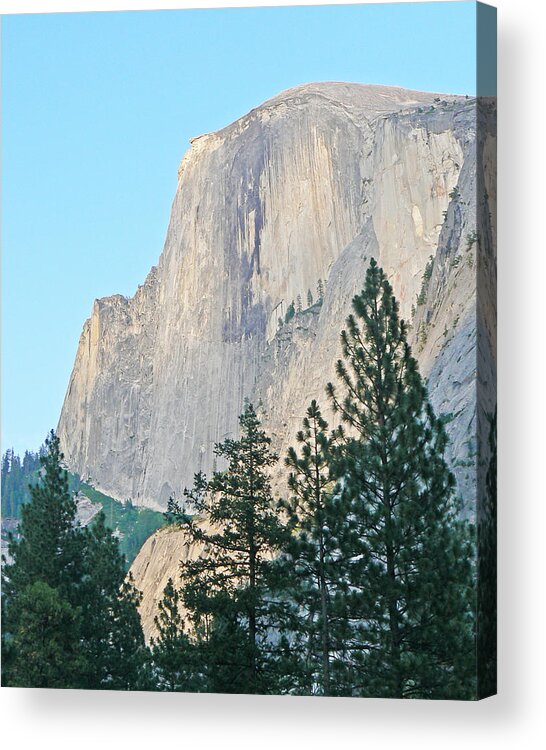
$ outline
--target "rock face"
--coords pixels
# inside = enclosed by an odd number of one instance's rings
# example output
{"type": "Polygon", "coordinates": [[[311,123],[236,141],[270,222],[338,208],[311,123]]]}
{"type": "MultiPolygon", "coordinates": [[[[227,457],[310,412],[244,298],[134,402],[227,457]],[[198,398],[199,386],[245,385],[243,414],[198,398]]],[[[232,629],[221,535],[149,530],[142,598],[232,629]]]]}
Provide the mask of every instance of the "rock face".
{"type": "MultiPolygon", "coordinates": [[[[157,633],[154,620],[158,613],[158,605],[170,577],[177,583],[180,561],[195,560],[204,555],[204,549],[202,545],[192,544],[185,544],[184,532],[177,526],[169,526],[155,532],[146,541],[131,566],[130,571],[137,589],[143,594],[139,612],[144,634],[147,641],[157,633]]],[[[210,532],[211,528],[203,521],[203,527],[205,531],[210,532]]],[[[183,615],[185,610],[181,605],[180,610],[183,615]]]]}
{"type": "Polygon", "coordinates": [[[99,503],[93,503],[86,495],[79,491],[75,497],[76,507],[76,516],[77,520],[82,527],[88,526],[95,517],[102,509],[102,505],[99,503]]]}
{"type": "MultiPolygon", "coordinates": [[[[476,451],[476,274],[481,258],[490,257],[495,216],[478,197],[475,166],[480,159],[485,170],[494,157],[495,134],[484,114],[484,128],[477,128],[478,108],[475,100],[378,86],[329,83],[305,85],[280,94],[221,131],[196,138],[179,166],[179,179],[163,253],[132,300],[118,295],[96,301],[90,319],[85,323],[57,431],[69,466],[109,496],[162,508],[171,494],[179,498],[196,471],[214,469],[213,443],[237,434],[237,419],[246,396],[254,401],[281,454],[293,440],[310,398],[317,398],[328,413],[324,391],[339,356],[339,337],[354,294],[361,290],[369,259],[374,256],[390,277],[404,318],[412,322],[412,343],[436,410],[450,415],[451,457],[461,494],[469,505],[474,504],[476,451]],[[302,310],[282,326],[289,304],[300,299],[302,310]],[[323,300],[317,301],[318,280],[324,284],[323,300]]],[[[483,343],[487,359],[493,349],[494,291],[482,303],[483,343]]],[[[491,399],[479,407],[488,410],[491,399]]]]}

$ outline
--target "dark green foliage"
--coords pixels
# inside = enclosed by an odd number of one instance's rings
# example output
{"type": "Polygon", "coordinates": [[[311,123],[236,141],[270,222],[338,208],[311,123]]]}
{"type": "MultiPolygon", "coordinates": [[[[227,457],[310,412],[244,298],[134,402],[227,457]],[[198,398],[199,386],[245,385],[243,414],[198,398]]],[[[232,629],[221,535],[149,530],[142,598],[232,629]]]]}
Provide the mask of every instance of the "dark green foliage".
{"type": "Polygon", "coordinates": [[[215,472],[210,480],[198,473],[193,491],[186,493],[197,513],[208,518],[210,527],[191,521],[185,526],[189,541],[195,541],[207,546],[207,557],[181,563],[184,603],[190,614],[193,625],[211,649],[213,671],[222,664],[229,663],[231,671],[240,675],[240,692],[275,692],[268,674],[268,577],[271,567],[270,558],[281,545],[285,531],[275,511],[268,473],[278,459],[270,450],[270,439],[262,430],[253,407],[248,401],[240,418],[240,436],[238,440],[228,439],[215,447],[215,456],[227,462],[228,468],[221,472],[215,472]],[[227,630],[230,634],[230,641],[217,636],[227,630]]]}
{"type": "MultiPolygon", "coordinates": [[[[127,569],[148,537],[164,524],[163,514],[148,508],[134,507],[130,501],[122,503],[100,492],[87,483],[81,481],[77,475],[67,472],[68,489],[70,493],[81,492],[94,503],[99,503],[105,512],[107,527],[119,533],[119,542],[121,551],[125,556],[127,569]]],[[[31,500],[30,485],[38,483],[41,465],[40,459],[47,451],[45,444],[38,453],[26,451],[22,460],[11,450],[6,451],[2,459],[2,519],[20,520],[22,516],[22,507],[31,500]]]]}
{"type": "Polygon", "coordinates": [[[146,539],[165,523],[165,519],[162,513],[148,508],[136,507],[128,500],[123,503],[105,495],[86,483],[81,482],[79,490],[94,503],[100,503],[105,517],[105,522],[109,529],[119,534],[118,544],[121,552],[125,557],[125,568],[127,571],[146,539]]]}
{"type": "MultiPolygon", "coordinates": [[[[9,547],[10,563],[5,565],[2,571],[3,616],[2,629],[3,649],[8,655],[7,663],[3,665],[2,680],[4,685],[24,686],[24,680],[37,678],[40,687],[57,687],[63,682],[68,688],[77,686],[83,661],[75,646],[75,631],[80,617],[76,599],[77,587],[83,572],[83,540],[75,524],[75,505],[69,492],[67,475],[60,465],[62,458],[58,440],[52,431],[46,442],[46,452],[41,458],[42,471],[38,483],[30,488],[31,502],[22,505],[18,539],[10,538],[9,547]],[[65,661],[60,657],[67,643],[73,644],[67,651],[65,661]],[[44,632],[44,638],[39,637],[40,630],[44,632]],[[44,667],[49,661],[51,669],[44,667]]],[[[31,681],[26,686],[36,686],[31,681]]]]}
{"type": "Polygon", "coordinates": [[[313,305],[313,295],[310,289],[307,292],[307,306],[310,307],[313,305]]]}
{"type": "Polygon", "coordinates": [[[387,697],[458,698],[476,697],[472,669],[474,650],[472,631],[472,550],[468,525],[460,520],[453,493],[454,481],[443,456],[447,440],[442,422],[435,417],[406,339],[406,325],[398,318],[398,307],[383,271],[372,260],[363,292],[353,299],[354,314],[349,317],[341,338],[344,359],[337,362],[337,373],[343,389],[341,396],[331,383],[327,390],[333,406],[349,429],[347,434],[339,430],[341,443],[338,454],[339,493],[347,508],[347,527],[342,543],[350,586],[347,599],[352,633],[346,644],[347,659],[353,673],[353,695],[387,697]]]}
{"type": "Polygon", "coordinates": [[[171,496],[168,501],[166,512],[163,515],[167,525],[181,525],[187,523],[191,517],[187,512],[184,504],[181,505],[171,496]]]}
{"type": "Polygon", "coordinates": [[[497,416],[496,411],[490,423],[489,442],[490,457],[486,477],[484,502],[478,513],[478,596],[477,619],[478,692],[480,697],[486,697],[496,693],[497,681],[497,510],[497,416]]]}
{"type": "Polygon", "coordinates": [[[104,514],[100,512],[92,526],[85,531],[85,540],[86,544],[84,561],[85,569],[79,594],[83,612],[81,627],[82,644],[86,659],[85,687],[92,689],[100,688],[111,682],[110,670],[112,617],[114,604],[124,578],[123,563],[117,544],[105,524],[104,514]]]}
{"type": "Polygon", "coordinates": [[[288,484],[293,496],[279,504],[286,514],[291,534],[277,563],[284,593],[293,604],[289,629],[292,634],[292,659],[285,667],[294,669],[292,692],[306,694],[335,695],[341,687],[342,664],[335,657],[343,647],[345,619],[343,615],[343,573],[339,537],[343,533],[344,515],[338,498],[333,496],[334,481],[331,472],[331,441],[328,435],[328,425],[322,416],[317,401],[312,401],[303,422],[303,428],[296,436],[299,450],[290,447],[285,462],[290,471],[288,484]]]}
{"type": "Polygon", "coordinates": [[[30,488],[32,502],[23,505],[21,509],[22,518],[19,527],[20,540],[11,539],[8,552],[15,562],[5,568],[6,585],[4,590],[9,596],[15,589],[22,592],[25,587],[38,581],[44,582],[64,595],[73,588],[81,576],[82,538],[75,526],[76,507],[68,487],[68,473],[61,468],[62,457],[58,439],[52,431],[46,442],[46,453],[41,457],[42,475],[37,483],[30,488]]]}
{"type": "Polygon", "coordinates": [[[145,684],[145,672],[144,667],[147,657],[138,611],[141,595],[134,587],[131,579],[126,580],[125,561],[117,542],[106,525],[104,514],[100,512],[91,527],[85,530],[84,576],[80,585],[78,597],[83,614],[81,625],[82,648],[86,657],[85,687],[92,689],[114,689],[127,690],[143,688],[145,684]]]}
{"type": "Polygon", "coordinates": [[[431,255],[426,265],[424,270],[421,289],[418,296],[416,301],[418,305],[425,305],[428,287],[429,282],[431,278],[434,265],[434,259],[431,255]]]}
{"type": "Polygon", "coordinates": [[[285,315],[285,323],[288,323],[295,315],[296,311],[294,302],[291,302],[289,306],[285,315]]]}
{"type": "Polygon", "coordinates": [[[152,689],[154,684],[149,669],[150,654],[146,646],[138,612],[138,608],[141,602],[142,596],[135,586],[130,574],[122,583],[118,596],[114,601],[111,613],[111,635],[112,657],[109,664],[110,681],[102,687],[115,690],[147,690],[152,689]]]}
{"type": "MultiPolygon", "coordinates": [[[[249,641],[248,629],[240,614],[238,603],[226,595],[222,601],[217,597],[215,604],[215,614],[206,618],[197,632],[197,655],[204,691],[212,693],[240,694],[251,692],[267,692],[258,688],[252,690],[249,686],[249,665],[255,652],[249,641]]],[[[270,682],[269,692],[277,692],[274,687],[275,682],[270,682]]]]}
{"type": "Polygon", "coordinates": [[[153,667],[153,674],[157,690],[165,691],[199,691],[204,685],[204,677],[198,673],[199,662],[197,645],[193,643],[185,632],[183,619],[180,613],[181,595],[174,585],[173,581],[170,577],[163,593],[163,597],[158,606],[159,612],[154,620],[157,632],[157,636],[151,640],[153,667]]]}
{"type": "Polygon", "coordinates": [[[70,688],[81,687],[81,675],[84,670],[84,660],[79,649],[78,634],[79,612],[60,595],[58,589],[53,588],[45,582],[37,580],[23,588],[13,605],[13,611],[9,614],[17,623],[17,627],[12,636],[11,651],[13,658],[7,666],[3,663],[2,684],[17,687],[70,688]]]}
{"type": "Polygon", "coordinates": [[[31,502],[23,506],[18,540],[11,539],[9,550],[12,561],[3,568],[3,654],[7,656],[2,675],[3,684],[32,687],[68,687],[134,689],[147,684],[144,679],[147,655],[137,610],[140,595],[125,578],[124,559],[101,513],[89,530],[77,526],[75,501],[69,489],[67,472],[63,470],[58,438],[52,432],[46,442],[47,451],[41,459],[42,469],[38,483],[31,487],[31,502]]]}

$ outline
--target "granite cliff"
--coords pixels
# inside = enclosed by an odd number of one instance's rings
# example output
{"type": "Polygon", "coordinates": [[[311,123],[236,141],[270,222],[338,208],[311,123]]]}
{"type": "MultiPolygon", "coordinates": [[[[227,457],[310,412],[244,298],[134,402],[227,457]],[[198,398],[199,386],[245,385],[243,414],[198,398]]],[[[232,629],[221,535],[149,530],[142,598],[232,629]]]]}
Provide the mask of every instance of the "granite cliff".
{"type": "MultiPolygon", "coordinates": [[[[481,347],[486,381],[494,347],[494,289],[485,289],[477,320],[476,279],[480,262],[490,263],[495,229],[493,183],[486,185],[495,155],[495,133],[473,99],[359,84],[307,84],[280,94],[222,130],[195,138],[182,160],[165,245],[157,265],[131,299],[117,295],[95,301],[91,317],[84,325],[58,428],[68,467],[111,496],[162,508],[171,494],[179,498],[197,470],[214,469],[213,443],[237,432],[237,419],[246,396],[255,402],[279,453],[291,443],[310,398],[317,398],[327,413],[324,389],[339,354],[339,337],[354,294],[360,290],[369,259],[374,256],[390,277],[404,317],[412,323],[411,341],[437,411],[449,415],[450,457],[460,492],[470,508],[475,501],[477,404],[476,361],[481,347]],[[302,300],[301,311],[284,323],[289,304],[302,300]],[[483,189],[477,184],[476,163],[481,162],[483,189]],[[316,293],[319,279],[325,289],[321,301],[316,293]]],[[[480,410],[490,411],[493,398],[485,388],[480,410]]]]}

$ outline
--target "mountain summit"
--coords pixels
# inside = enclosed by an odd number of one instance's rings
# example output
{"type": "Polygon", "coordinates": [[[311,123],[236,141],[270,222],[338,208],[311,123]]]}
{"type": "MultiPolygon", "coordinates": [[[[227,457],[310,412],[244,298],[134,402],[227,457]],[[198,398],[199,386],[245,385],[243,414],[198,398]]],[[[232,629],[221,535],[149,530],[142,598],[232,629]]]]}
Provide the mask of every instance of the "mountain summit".
{"type": "Polygon", "coordinates": [[[486,322],[493,319],[494,299],[485,293],[478,323],[476,313],[476,254],[485,251],[478,239],[494,232],[494,215],[486,226],[477,227],[477,159],[487,180],[487,165],[494,156],[493,134],[483,127],[477,140],[475,99],[378,86],[341,83],[311,83],[281,93],[222,130],[195,138],[179,166],[179,178],[164,248],[159,261],[131,300],[118,295],[95,301],[91,317],[85,324],[57,430],[69,466],[109,495],[163,508],[171,494],[179,498],[196,471],[215,468],[214,444],[237,432],[237,419],[247,396],[255,402],[278,451],[283,452],[293,440],[310,399],[326,403],[323,386],[334,377],[334,364],[339,355],[339,337],[354,294],[360,291],[370,258],[375,257],[391,280],[403,317],[411,323],[413,347],[437,412],[450,415],[451,458],[462,495],[473,501],[475,456],[477,325],[485,330],[484,347],[493,349],[486,322]]]}

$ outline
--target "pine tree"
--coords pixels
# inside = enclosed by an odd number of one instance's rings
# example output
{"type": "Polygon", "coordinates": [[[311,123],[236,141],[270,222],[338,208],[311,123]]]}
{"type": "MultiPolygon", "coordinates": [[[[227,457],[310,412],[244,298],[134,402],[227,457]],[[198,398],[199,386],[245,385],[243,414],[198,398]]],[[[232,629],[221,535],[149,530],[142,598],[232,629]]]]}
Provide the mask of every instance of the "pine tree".
{"type": "Polygon", "coordinates": [[[339,537],[343,530],[343,511],[333,493],[334,482],[331,473],[331,442],[328,432],[328,424],[323,418],[317,402],[313,399],[303,421],[303,429],[296,434],[299,452],[291,446],[284,462],[290,470],[288,485],[293,495],[286,501],[281,501],[280,505],[287,515],[289,528],[292,532],[277,563],[280,569],[284,592],[294,603],[292,624],[293,638],[292,650],[299,654],[299,676],[301,692],[328,695],[336,694],[340,675],[336,674],[335,655],[339,650],[345,635],[341,626],[345,620],[340,615],[340,604],[344,601],[340,585],[342,577],[339,537]]]}
{"type": "Polygon", "coordinates": [[[477,647],[478,669],[478,697],[486,697],[496,693],[497,679],[497,512],[497,417],[496,409],[490,423],[489,440],[489,451],[490,455],[485,479],[484,498],[483,506],[478,508],[478,586],[477,609],[477,647]]]}
{"type": "Polygon", "coordinates": [[[348,505],[348,529],[342,544],[349,563],[347,571],[352,635],[347,645],[350,664],[354,672],[354,694],[384,697],[461,698],[474,696],[471,669],[473,654],[472,619],[472,553],[468,525],[459,519],[454,494],[454,479],[443,458],[447,440],[442,421],[434,415],[407,341],[405,323],[399,320],[398,307],[384,273],[372,259],[363,292],[353,299],[354,314],[347,319],[347,330],[340,335],[344,359],[337,362],[337,373],[345,393],[341,396],[331,383],[326,389],[333,405],[349,428],[338,454],[339,493],[348,505]]]}
{"type": "Polygon", "coordinates": [[[166,512],[163,514],[166,522],[169,525],[180,525],[186,523],[190,517],[187,512],[185,504],[183,502],[182,506],[171,496],[168,500],[166,512]]]}
{"type": "Polygon", "coordinates": [[[46,442],[46,451],[41,458],[42,472],[36,485],[31,487],[31,502],[23,506],[19,540],[10,540],[9,551],[12,561],[3,568],[3,611],[2,650],[7,659],[3,667],[3,684],[33,687],[64,687],[134,689],[145,686],[147,654],[137,609],[139,595],[130,581],[125,580],[125,565],[116,540],[106,526],[102,512],[88,529],[81,529],[76,520],[76,503],[69,490],[67,474],[63,469],[58,437],[52,432],[46,442]]]}
{"type": "Polygon", "coordinates": [[[11,487],[9,487],[10,471],[12,451],[8,448],[2,457],[1,468],[1,489],[2,517],[14,517],[14,511],[11,496],[8,497],[8,493],[10,493],[11,487]]]}
{"type": "Polygon", "coordinates": [[[5,568],[5,592],[9,595],[13,589],[19,590],[39,580],[60,591],[65,596],[69,594],[81,576],[81,537],[76,526],[76,505],[69,491],[67,472],[61,467],[63,457],[57,437],[52,430],[46,442],[47,453],[41,458],[42,474],[39,482],[30,488],[32,501],[21,508],[22,518],[19,528],[20,541],[10,540],[9,553],[14,562],[5,568]]]}
{"type": "Polygon", "coordinates": [[[169,578],[163,592],[163,597],[158,605],[159,613],[154,619],[157,636],[151,639],[151,643],[154,677],[158,689],[164,691],[199,691],[203,684],[202,676],[197,673],[197,646],[192,643],[185,631],[183,618],[180,612],[181,596],[179,591],[175,588],[173,580],[169,578]]]}
{"type": "Polygon", "coordinates": [[[17,627],[11,635],[10,651],[11,657],[8,665],[2,664],[2,684],[17,687],[70,688],[82,688],[81,675],[84,670],[84,658],[79,649],[78,631],[80,619],[78,610],[60,596],[60,592],[43,581],[38,580],[26,586],[12,605],[12,620],[17,621],[17,627]]]}
{"type": "Polygon", "coordinates": [[[308,307],[311,307],[313,304],[313,295],[311,290],[309,289],[308,288],[307,297],[307,303],[308,307]]]}
{"type": "Polygon", "coordinates": [[[112,677],[111,682],[107,687],[114,690],[151,690],[153,686],[150,670],[150,653],[146,645],[138,611],[142,598],[142,593],[136,588],[131,574],[129,574],[121,585],[119,593],[113,604],[112,615],[112,629],[111,634],[112,654],[110,658],[110,672],[112,677]]]}
{"type": "Polygon", "coordinates": [[[8,547],[11,562],[2,568],[2,586],[4,602],[2,628],[3,650],[9,657],[2,674],[3,684],[33,687],[34,683],[24,681],[36,678],[40,687],[79,687],[83,660],[72,656],[68,643],[72,643],[80,612],[77,605],[78,585],[82,572],[82,539],[76,524],[76,506],[68,490],[67,474],[61,467],[62,455],[57,437],[52,431],[46,442],[46,454],[41,458],[42,474],[38,483],[30,488],[31,502],[21,506],[22,519],[18,529],[20,538],[16,541],[11,535],[8,547]],[[58,653],[66,646],[68,651],[64,661],[58,658],[58,653]],[[48,661],[52,662],[50,671],[44,666],[48,661]],[[37,636],[41,629],[44,633],[44,639],[37,636]],[[34,648],[31,642],[36,635],[34,648]]]}
{"type": "Polygon", "coordinates": [[[324,297],[324,284],[322,279],[320,278],[317,283],[317,297],[319,302],[322,302],[324,297]]]}
{"type": "Polygon", "coordinates": [[[190,613],[194,627],[207,642],[215,631],[228,627],[234,640],[213,651],[217,664],[228,663],[232,672],[243,672],[239,692],[271,692],[273,687],[267,678],[268,656],[267,627],[267,592],[271,558],[282,542],[285,531],[274,508],[268,472],[278,459],[270,450],[270,439],[261,429],[253,406],[247,402],[240,418],[240,436],[238,440],[228,439],[215,447],[215,455],[228,462],[226,471],[215,472],[209,481],[201,474],[197,475],[193,490],[186,493],[198,514],[209,518],[211,531],[193,520],[186,525],[188,540],[206,545],[207,557],[181,563],[184,603],[190,613]]]}
{"type": "Polygon", "coordinates": [[[83,614],[80,636],[87,667],[85,678],[87,689],[143,689],[147,680],[146,669],[149,658],[145,645],[138,612],[141,596],[125,573],[125,560],[119,549],[118,541],[107,526],[105,516],[101,510],[85,533],[84,572],[79,591],[79,601],[83,614]]]}
{"type": "Polygon", "coordinates": [[[289,305],[287,309],[287,311],[285,315],[285,323],[288,323],[295,315],[296,310],[295,309],[295,303],[292,301],[289,305]]]}
{"type": "Polygon", "coordinates": [[[296,300],[296,310],[298,313],[302,312],[302,299],[300,294],[298,294],[296,300]]]}

